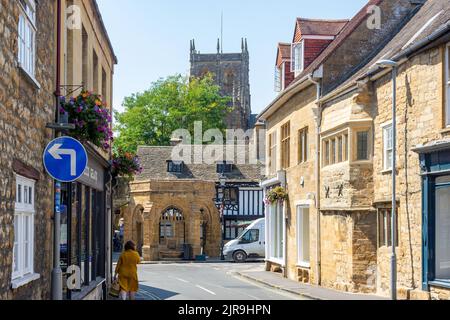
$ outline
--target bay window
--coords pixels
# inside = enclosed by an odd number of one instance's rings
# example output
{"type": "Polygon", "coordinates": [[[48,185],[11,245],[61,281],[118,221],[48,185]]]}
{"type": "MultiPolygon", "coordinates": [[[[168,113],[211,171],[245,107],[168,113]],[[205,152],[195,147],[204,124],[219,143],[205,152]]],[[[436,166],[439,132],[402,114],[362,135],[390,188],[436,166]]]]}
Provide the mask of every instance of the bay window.
{"type": "Polygon", "coordinates": [[[19,2],[20,12],[18,30],[18,61],[21,68],[30,76],[34,79],[35,73],[35,54],[36,50],[35,46],[36,34],[36,7],[35,0],[20,0],[19,2]]]}
{"type": "Polygon", "coordinates": [[[369,160],[369,145],[368,147],[369,139],[369,132],[367,131],[359,131],[361,132],[357,132],[357,160],[369,160]]]}

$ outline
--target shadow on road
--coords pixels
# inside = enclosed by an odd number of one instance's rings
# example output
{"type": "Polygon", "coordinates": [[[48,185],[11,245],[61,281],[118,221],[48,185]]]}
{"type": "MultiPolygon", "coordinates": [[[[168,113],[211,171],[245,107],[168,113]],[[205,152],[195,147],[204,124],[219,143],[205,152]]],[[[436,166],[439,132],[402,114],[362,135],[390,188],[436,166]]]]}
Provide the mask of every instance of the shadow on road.
{"type": "Polygon", "coordinates": [[[179,293],[169,291],[162,289],[149,286],[145,285],[139,284],[139,291],[136,298],[138,300],[166,300],[177,295],[179,295],[179,293]]]}

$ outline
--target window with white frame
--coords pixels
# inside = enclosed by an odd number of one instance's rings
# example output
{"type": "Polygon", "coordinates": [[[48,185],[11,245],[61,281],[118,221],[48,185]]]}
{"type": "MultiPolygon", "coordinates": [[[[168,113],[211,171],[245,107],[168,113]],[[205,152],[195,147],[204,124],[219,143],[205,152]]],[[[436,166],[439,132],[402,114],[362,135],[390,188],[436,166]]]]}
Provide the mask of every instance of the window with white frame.
{"type": "Polygon", "coordinates": [[[18,61],[22,69],[27,72],[30,76],[34,77],[35,73],[35,55],[36,47],[35,49],[36,29],[36,7],[35,0],[19,0],[21,12],[19,17],[18,34],[18,61]]]}
{"type": "Polygon", "coordinates": [[[304,41],[299,41],[301,42],[295,43],[292,46],[292,54],[293,60],[291,66],[292,70],[290,71],[295,72],[296,76],[303,71],[304,67],[304,41]]]}
{"type": "Polygon", "coordinates": [[[392,170],[393,158],[393,128],[392,124],[383,127],[383,139],[384,141],[383,146],[384,170],[392,170]]]}
{"type": "Polygon", "coordinates": [[[282,72],[281,67],[276,66],[275,69],[275,91],[277,92],[281,92],[282,90],[282,72]]]}
{"type": "Polygon", "coordinates": [[[282,210],[283,204],[276,203],[270,206],[269,223],[269,252],[270,258],[276,261],[282,260],[284,256],[284,231],[285,233],[284,225],[283,208],[282,210]]]}
{"type": "Polygon", "coordinates": [[[310,227],[309,229],[310,220],[309,207],[299,206],[297,208],[297,239],[298,261],[298,266],[309,267],[310,259],[310,227]]]}
{"type": "Polygon", "coordinates": [[[446,126],[450,126],[450,43],[446,45],[445,64],[445,82],[446,102],[446,126]]]}
{"type": "Polygon", "coordinates": [[[25,277],[34,273],[34,215],[35,211],[34,207],[35,181],[20,176],[16,176],[16,195],[14,221],[14,237],[13,260],[13,272],[12,276],[13,280],[19,279],[25,277]]]}

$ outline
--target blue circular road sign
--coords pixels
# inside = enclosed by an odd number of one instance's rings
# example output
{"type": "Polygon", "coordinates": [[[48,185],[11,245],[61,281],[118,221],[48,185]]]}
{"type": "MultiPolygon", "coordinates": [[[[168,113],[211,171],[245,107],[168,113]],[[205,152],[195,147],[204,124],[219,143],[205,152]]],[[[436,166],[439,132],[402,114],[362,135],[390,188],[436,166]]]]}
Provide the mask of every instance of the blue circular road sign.
{"type": "Polygon", "coordinates": [[[43,158],[44,166],[48,174],[54,179],[61,182],[66,182],[66,183],[75,181],[82,176],[88,164],[88,155],[83,145],[75,139],[70,137],[60,137],[49,143],[44,152],[43,158]]]}

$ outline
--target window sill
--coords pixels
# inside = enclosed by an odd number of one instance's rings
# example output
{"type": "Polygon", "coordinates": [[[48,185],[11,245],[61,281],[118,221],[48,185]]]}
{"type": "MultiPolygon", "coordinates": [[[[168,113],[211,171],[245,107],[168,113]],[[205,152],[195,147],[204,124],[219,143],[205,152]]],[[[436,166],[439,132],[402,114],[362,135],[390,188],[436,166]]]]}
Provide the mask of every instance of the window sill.
{"type": "Polygon", "coordinates": [[[450,132],[450,126],[449,126],[445,128],[444,128],[439,132],[442,134],[449,134],[450,132]]]}
{"type": "Polygon", "coordinates": [[[385,169],[387,170],[382,170],[380,173],[383,175],[391,175],[393,171],[392,169],[385,169]]]}
{"type": "Polygon", "coordinates": [[[41,89],[41,85],[39,83],[35,78],[34,76],[29,73],[29,72],[24,69],[20,63],[17,64],[19,65],[17,65],[19,69],[24,75],[31,84],[35,86],[36,89],[41,89]]]}
{"type": "Polygon", "coordinates": [[[435,281],[430,281],[429,284],[431,286],[440,287],[448,289],[450,289],[450,280],[433,280],[435,281]]]}
{"type": "Polygon", "coordinates": [[[40,279],[40,275],[38,274],[31,274],[14,280],[12,280],[11,286],[14,290],[24,286],[30,283],[39,279],[40,279]]]}
{"type": "Polygon", "coordinates": [[[280,267],[285,267],[284,261],[279,259],[274,258],[271,258],[267,259],[264,261],[276,264],[282,266],[280,267]]]}
{"type": "Polygon", "coordinates": [[[300,263],[297,263],[296,267],[300,268],[309,269],[311,268],[310,263],[302,262],[298,262],[300,263]]]}

